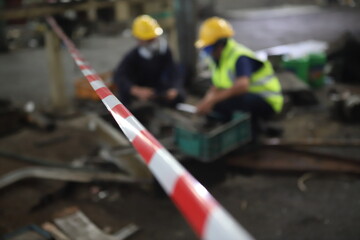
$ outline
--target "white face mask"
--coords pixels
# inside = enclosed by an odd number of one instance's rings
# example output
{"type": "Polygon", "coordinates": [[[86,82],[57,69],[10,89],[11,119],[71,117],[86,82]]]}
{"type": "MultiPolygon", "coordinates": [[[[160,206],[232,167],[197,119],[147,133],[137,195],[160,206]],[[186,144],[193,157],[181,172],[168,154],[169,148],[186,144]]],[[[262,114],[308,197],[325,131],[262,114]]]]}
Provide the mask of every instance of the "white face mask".
{"type": "Polygon", "coordinates": [[[153,41],[146,45],[139,48],[139,52],[141,56],[147,59],[149,59],[153,57],[154,55],[159,54],[164,54],[166,51],[167,47],[167,43],[165,39],[160,37],[158,38],[153,40],[153,41]]]}
{"type": "Polygon", "coordinates": [[[147,45],[146,48],[153,53],[161,52],[160,51],[160,42],[159,38],[158,38],[154,40],[147,45]]]}

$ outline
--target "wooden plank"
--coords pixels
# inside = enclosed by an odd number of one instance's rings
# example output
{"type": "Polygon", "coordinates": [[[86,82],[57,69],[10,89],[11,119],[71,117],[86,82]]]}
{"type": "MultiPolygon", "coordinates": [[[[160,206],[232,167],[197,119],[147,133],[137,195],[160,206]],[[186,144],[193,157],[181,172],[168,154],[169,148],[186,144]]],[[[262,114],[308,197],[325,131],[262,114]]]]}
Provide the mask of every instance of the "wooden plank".
{"type": "Polygon", "coordinates": [[[304,155],[297,153],[290,153],[275,149],[260,149],[260,150],[244,154],[235,153],[228,156],[227,159],[227,163],[232,166],[237,167],[257,170],[276,171],[295,171],[297,172],[310,171],[351,173],[360,174],[360,164],[355,162],[347,161],[342,161],[336,158],[316,156],[304,155]]]}
{"type": "Polygon", "coordinates": [[[332,147],[360,147],[360,140],[359,138],[355,139],[324,139],[318,138],[296,139],[288,139],[270,138],[272,139],[268,139],[263,143],[267,146],[295,147],[304,146],[318,146],[323,147],[327,146],[332,147]]]}

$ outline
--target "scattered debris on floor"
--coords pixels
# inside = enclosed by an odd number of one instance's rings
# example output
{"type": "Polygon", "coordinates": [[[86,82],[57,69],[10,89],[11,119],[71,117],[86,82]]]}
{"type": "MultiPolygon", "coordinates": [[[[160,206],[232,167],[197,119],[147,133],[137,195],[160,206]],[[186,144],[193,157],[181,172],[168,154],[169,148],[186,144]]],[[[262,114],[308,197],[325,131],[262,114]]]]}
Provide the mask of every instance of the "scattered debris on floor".
{"type": "Polygon", "coordinates": [[[102,231],[81,211],[75,207],[69,207],[58,213],[56,218],[52,220],[54,223],[50,222],[46,222],[41,225],[41,227],[37,225],[30,225],[19,229],[11,233],[4,235],[1,239],[8,240],[24,239],[29,240],[96,240],[100,239],[107,240],[124,240],[136,233],[140,228],[134,224],[129,224],[111,235],[102,231]]]}
{"type": "Polygon", "coordinates": [[[58,217],[54,219],[56,226],[61,230],[68,236],[70,240],[96,240],[100,239],[109,240],[122,240],[126,239],[139,230],[138,226],[134,224],[130,224],[110,235],[102,231],[93,223],[79,210],[75,208],[69,208],[64,210],[58,217]]]}

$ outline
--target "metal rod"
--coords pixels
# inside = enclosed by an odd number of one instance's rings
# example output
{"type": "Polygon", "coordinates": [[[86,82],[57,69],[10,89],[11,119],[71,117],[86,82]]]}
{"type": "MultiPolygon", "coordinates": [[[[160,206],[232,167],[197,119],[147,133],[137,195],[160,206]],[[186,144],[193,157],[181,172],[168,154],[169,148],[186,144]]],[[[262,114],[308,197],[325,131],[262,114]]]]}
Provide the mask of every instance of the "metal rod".
{"type": "Polygon", "coordinates": [[[28,167],[22,169],[16,170],[7,174],[0,178],[0,189],[21,180],[28,178],[39,178],[57,180],[68,181],[81,182],[104,181],[109,181],[125,183],[134,183],[139,182],[128,176],[122,174],[96,171],[91,172],[82,170],[53,168],[47,167],[28,167]]]}

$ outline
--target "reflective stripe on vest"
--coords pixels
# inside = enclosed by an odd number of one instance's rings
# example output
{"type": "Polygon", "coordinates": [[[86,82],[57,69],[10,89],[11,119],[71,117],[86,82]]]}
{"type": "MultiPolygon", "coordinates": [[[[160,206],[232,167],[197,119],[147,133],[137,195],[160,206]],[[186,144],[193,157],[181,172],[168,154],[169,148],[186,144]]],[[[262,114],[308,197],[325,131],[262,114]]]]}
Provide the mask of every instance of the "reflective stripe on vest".
{"type": "Polygon", "coordinates": [[[255,93],[265,98],[268,98],[274,96],[282,96],[282,93],[280,92],[266,91],[261,92],[255,93]]]}
{"type": "Polygon", "coordinates": [[[273,74],[270,75],[265,77],[261,79],[251,83],[252,86],[259,86],[264,85],[272,80],[273,77],[274,79],[275,75],[273,74]]]}

